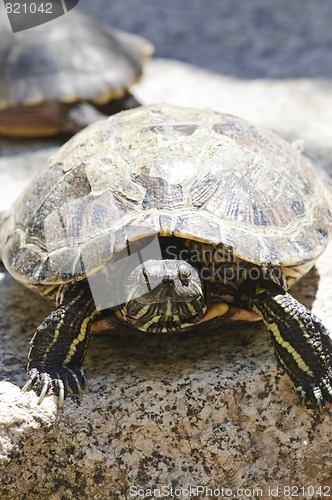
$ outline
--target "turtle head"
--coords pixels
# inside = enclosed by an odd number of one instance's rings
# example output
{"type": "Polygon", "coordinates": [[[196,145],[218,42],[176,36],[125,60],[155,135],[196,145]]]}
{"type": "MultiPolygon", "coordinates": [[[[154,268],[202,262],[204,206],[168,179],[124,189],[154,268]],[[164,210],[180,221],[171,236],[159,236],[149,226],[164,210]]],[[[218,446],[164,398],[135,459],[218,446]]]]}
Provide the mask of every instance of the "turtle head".
{"type": "Polygon", "coordinates": [[[119,307],[118,316],[132,327],[145,332],[169,332],[181,330],[203,320],[207,310],[207,302],[205,288],[197,270],[186,261],[166,259],[167,260],[149,260],[138,266],[132,271],[129,277],[127,287],[128,293],[126,302],[119,307]]]}

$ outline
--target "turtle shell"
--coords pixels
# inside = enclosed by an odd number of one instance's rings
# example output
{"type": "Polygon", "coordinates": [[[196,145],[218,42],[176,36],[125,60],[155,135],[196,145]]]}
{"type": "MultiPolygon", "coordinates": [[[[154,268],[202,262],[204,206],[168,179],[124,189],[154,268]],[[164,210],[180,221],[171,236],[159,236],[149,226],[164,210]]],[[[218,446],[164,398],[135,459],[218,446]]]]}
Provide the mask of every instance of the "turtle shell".
{"type": "Polygon", "coordinates": [[[44,102],[55,101],[66,103],[87,100],[101,105],[113,98],[120,98],[141,75],[143,62],[153,53],[153,46],[144,38],[109,27],[74,9],[59,20],[46,29],[44,25],[33,28],[33,34],[28,30],[13,34],[8,31],[5,15],[0,23],[0,66],[1,70],[0,87],[0,110],[22,105],[36,105],[44,102]]]}
{"type": "Polygon", "coordinates": [[[295,148],[274,134],[234,116],[203,110],[160,104],[125,111],[87,127],[61,147],[4,218],[1,233],[2,257],[7,268],[16,278],[29,286],[58,283],[82,278],[95,272],[126,246],[128,235],[137,229],[136,237],[140,239],[151,232],[226,246],[242,259],[256,264],[279,266],[296,266],[313,261],[323,252],[331,233],[332,221],[331,209],[332,205],[330,180],[295,148]]]}

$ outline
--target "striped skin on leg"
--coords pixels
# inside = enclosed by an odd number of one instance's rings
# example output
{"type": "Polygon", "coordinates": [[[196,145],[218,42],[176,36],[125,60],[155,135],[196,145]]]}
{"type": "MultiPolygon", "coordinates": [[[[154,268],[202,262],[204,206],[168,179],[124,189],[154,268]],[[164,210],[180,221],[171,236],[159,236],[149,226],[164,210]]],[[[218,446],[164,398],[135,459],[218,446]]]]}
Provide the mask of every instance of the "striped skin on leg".
{"type": "Polygon", "coordinates": [[[46,394],[52,391],[59,396],[59,407],[63,406],[68,390],[82,397],[82,391],[87,391],[87,384],[82,364],[85,357],[90,337],[90,328],[91,322],[96,313],[95,305],[87,282],[63,285],[59,290],[57,296],[57,307],[44,321],[37,329],[31,342],[31,346],[28,358],[28,381],[22,390],[26,391],[31,387],[39,388],[39,404],[46,394]]]}
{"type": "Polygon", "coordinates": [[[271,335],[278,359],[292,380],[300,396],[303,405],[308,398],[315,403],[321,412],[324,400],[332,401],[332,342],[328,331],[317,317],[309,310],[281,288],[274,284],[268,288],[259,287],[253,300],[253,310],[261,316],[271,335]]]}

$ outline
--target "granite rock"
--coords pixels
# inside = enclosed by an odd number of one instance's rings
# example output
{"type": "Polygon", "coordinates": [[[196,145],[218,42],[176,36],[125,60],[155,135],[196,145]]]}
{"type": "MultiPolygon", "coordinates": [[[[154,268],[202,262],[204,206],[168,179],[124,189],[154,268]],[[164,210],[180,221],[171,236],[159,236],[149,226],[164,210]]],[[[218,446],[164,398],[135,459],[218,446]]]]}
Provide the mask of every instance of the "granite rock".
{"type": "MultiPolygon", "coordinates": [[[[62,411],[56,409],[56,397],[47,397],[39,407],[35,393],[21,394],[18,388],[24,381],[24,367],[30,334],[50,308],[48,303],[26,290],[4,273],[2,284],[6,292],[6,299],[1,295],[1,307],[7,302],[6,327],[1,328],[2,361],[0,391],[1,408],[0,425],[1,496],[5,498],[109,498],[120,499],[149,497],[149,488],[177,488],[179,498],[186,498],[185,488],[203,486],[215,490],[225,486],[234,493],[238,488],[260,488],[263,492],[262,498],[268,498],[269,489],[278,485],[329,486],[332,471],[331,448],[332,432],[330,422],[332,407],[327,407],[323,419],[311,408],[302,409],[288,378],[277,366],[270,341],[264,327],[258,323],[225,325],[222,330],[174,336],[106,335],[93,337],[85,365],[90,383],[90,393],[80,402],[70,396],[62,411]]],[[[323,318],[327,326],[332,326],[332,317],[324,300],[323,285],[328,293],[332,285],[330,278],[319,279],[319,274],[331,260],[332,246],[318,263],[318,271],[314,270],[295,287],[294,294],[323,318]]]]}

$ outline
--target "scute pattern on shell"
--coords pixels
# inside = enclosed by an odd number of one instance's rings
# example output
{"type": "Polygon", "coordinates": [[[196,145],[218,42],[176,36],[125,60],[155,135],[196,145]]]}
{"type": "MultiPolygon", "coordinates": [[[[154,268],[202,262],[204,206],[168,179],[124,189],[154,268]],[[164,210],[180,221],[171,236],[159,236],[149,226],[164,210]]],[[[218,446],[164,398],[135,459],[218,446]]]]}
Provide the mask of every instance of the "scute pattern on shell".
{"type": "Polygon", "coordinates": [[[253,263],[293,266],[315,260],[324,249],[331,232],[332,212],[331,182],[293,147],[277,136],[242,119],[210,111],[161,104],[147,106],[124,112],[94,124],[78,134],[62,147],[5,217],[1,233],[2,254],[7,267],[17,279],[31,286],[79,279],[103,266],[117,252],[125,247],[128,233],[136,226],[144,226],[164,235],[172,235],[227,246],[243,259],[253,263]]]}

